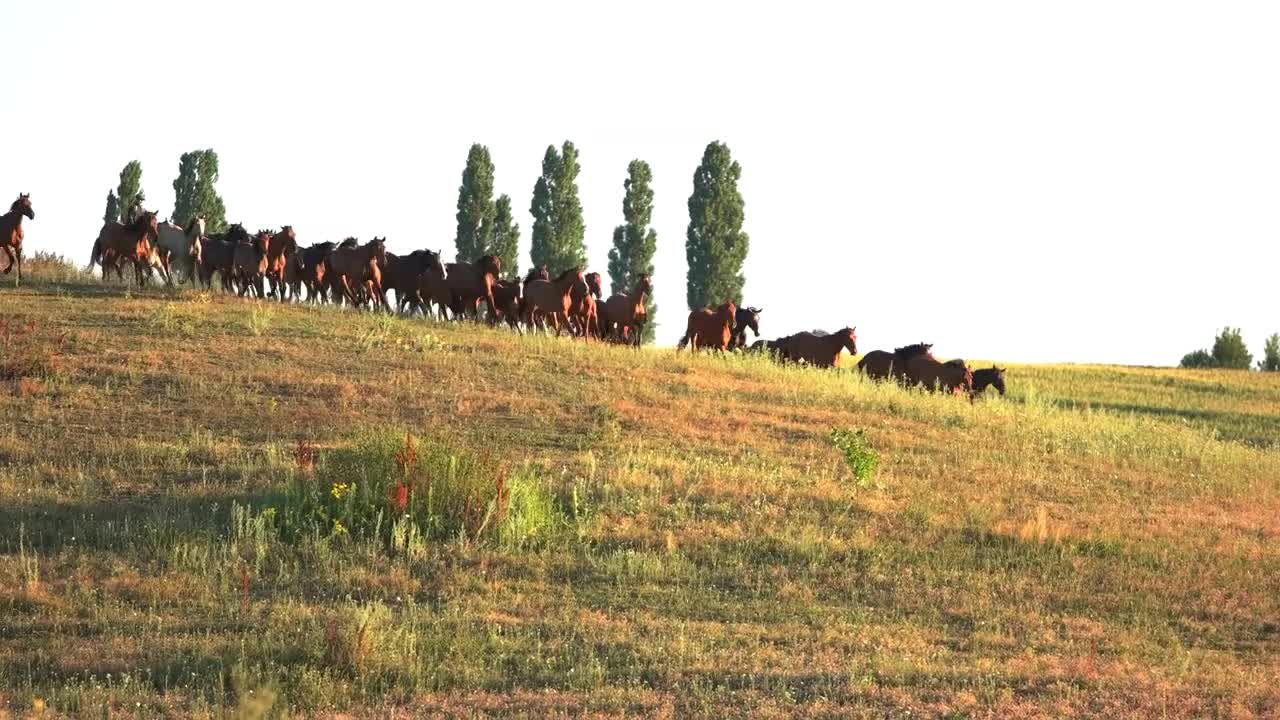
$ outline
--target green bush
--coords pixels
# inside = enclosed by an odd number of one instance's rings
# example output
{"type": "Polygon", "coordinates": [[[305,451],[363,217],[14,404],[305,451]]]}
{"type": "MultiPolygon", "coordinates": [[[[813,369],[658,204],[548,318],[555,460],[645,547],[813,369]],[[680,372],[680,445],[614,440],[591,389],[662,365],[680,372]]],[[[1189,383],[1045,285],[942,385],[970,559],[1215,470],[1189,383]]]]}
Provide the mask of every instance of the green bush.
{"type": "Polygon", "coordinates": [[[1215,338],[1212,354],[1216,364],[1219,367],[1234,369],[1250,369],[1253,363],[1253,357],[1246,347],[1239,329],[1227,327],[1215,338]]]}
{"type": "Polygon", "coordinates": [[[297,534],[377,540],[398,551],[411,552],[425,540],[495,541],[505,547],[518,548],[545,536],[556,526],[558,513],[549,494],[525,471],[511,471],[487,455],[478,455],[443,444],[373,430],[357,438],[353,446],[320,454],[318,460],[301,463],[288,493],[285,529],[297,534]]]}
{"type": "Polygon", "coordinates": [[[869,486],[878,466],[879,460],[878,454],[870,446],[863,430],[853,430],[846,428],[833,428],[830,434],[830,439],[834,447],[841,452],[859,484],[864,487],[869,486]]]}
{"type": "Polygon", "coordinates": [[[1217,364],[1212,355],[1206,350],[1200,349],[1187,354],[1181,359],[1180,366],[1184,368],[1200,369],[1217,367],[1217,364]]]}

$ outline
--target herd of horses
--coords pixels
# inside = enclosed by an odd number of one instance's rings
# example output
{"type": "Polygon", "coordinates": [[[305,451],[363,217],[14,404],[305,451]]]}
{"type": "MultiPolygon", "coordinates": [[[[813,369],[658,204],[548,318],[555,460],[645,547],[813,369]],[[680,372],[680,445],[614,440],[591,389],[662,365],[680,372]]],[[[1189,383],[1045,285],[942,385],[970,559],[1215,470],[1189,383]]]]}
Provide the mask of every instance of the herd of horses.
{"type": "MultiPolygon", "coordinates": [[[[107,221],[91,248],[90,268],[100,265],[104,280],[112,270],[123,282],[125,265],[131,265],[139,286],[158,274],[166,283],[186,282],[212,290],[215,273],[223,291],[286,302],[332,303],[392,310],[386,293],[395,291],[396,312],[429,315],[442,319],[479,319],[482,304],[490,325],[505,323],[517,332],[532,330],[639,346],[647,320],[645,304],[653,289],[649,275],[640,276],[631,290],[603,297],[601,274],[574,267],[553,276],[545,266],[534,268],[521,280],[501,277],[501,259],[489,254],[470,262],[442,263],[440,252],[422,249],[401,256],[387,251],[385,238],[376,237],[362,244],[355,238],[300,247],[292,226],[250,234],[241,224],[233,224],[223,233],[207,233],[204,217],[194,217],[184,226],[159,221],[156,213],[139,209],[129,223],[107,221]]],[[[846,327],[832,333],[802,332],[768,341],[759,339],[760,309],[728,303],[691,312],[677,350],[764,353],[780,361],[834,369],[843,350],[857,355],[855,327],[846,327]],[[747,330],[758,339],[747,346],[747,330]]],[[[920,343],[895,350],[869,352],[856,367],[870,377],[975,397],[991,386],[1004,395],[1004,370],[996,367],[972,371],[963,360],[940,361],[933,357],[930,344],[920,343]]],[[[21,280],[22,218],[35,219],[29,195],[23,193],[0,220],[0,246],[10,258],[6,274],[16,265],[21,280]]]]}

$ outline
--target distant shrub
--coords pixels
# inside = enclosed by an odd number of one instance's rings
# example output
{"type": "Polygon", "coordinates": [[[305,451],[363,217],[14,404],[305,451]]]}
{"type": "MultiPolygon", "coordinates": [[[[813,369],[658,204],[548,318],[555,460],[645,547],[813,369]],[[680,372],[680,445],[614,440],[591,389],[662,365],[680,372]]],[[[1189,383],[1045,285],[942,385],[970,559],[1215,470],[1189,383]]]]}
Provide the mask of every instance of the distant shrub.
{"type": "MultiPolygon", "coordinates": [[[[359,438],[352,447],[321,454],[312,471],[298,473],[289,490],[285,526],[297,533],[379,540],[394,550],[412,551],[425,540],[493,540],[506,547],[519,547],[546,535],[556,523],[557,512],[550,496],[526,472],[512,471],[492,459],[443,444],[382,432],[372,432],[359,438]]],[[[306,462],[312,464],[310,448],[306,462]]]]}
{"type": "Polygon", "coordinates": [[[1264,347],[1264,358],[1259,364],[1259,369],[1263,371],[1272,372],[1280,371],[1280,334],[1273,334],[1266,339],[1264,347]]]}
{"type": "Polygon", "coordinates": [[[13,318],[0,318],[0,381],[17,381],[23,378],[39,378],[51,376],[56,372],[58,360],[65,342],[65,334],[44,329],[33,320],[24,320],[13,318]]]}
{"type": "Polygon", "coordinates": [[[1249,353],[1239,329],[1226,327],[1216,337],[1211,352],[1201,349],[1187,354],[1182,359],[1180,365],[1185,368],[1211,368],[1248,369],[1252,368],[1253,356],[1249,353]]]}
{"type": "Polygon", "coordinates": [[[1218,367],[1233,369],[1251,369],[1253,362],[1253,357],[1248,351],[1239,329],[1227,327],[1222,330],[1215,340],[1212,351],[1213,357],[1218,367]]]}
{"type": "Polygon", "coordinates": [[[835,448],[841,452],[846,462],[860,485],[865,487],[869,485],[876,471],[879,461],[879,456],[870,446],[863,430],[853,430],[846,428],[833,428],[830,434],[830,440],[835,448]]]}
{"type": "Polygon", "coordinates": [[[1181,359],[1180,366],[1184,368],[1212,368],[1217,366],[1216,362],[1211,354],[1207,350],[1201,349],[1187,354],[1181,359]]]}

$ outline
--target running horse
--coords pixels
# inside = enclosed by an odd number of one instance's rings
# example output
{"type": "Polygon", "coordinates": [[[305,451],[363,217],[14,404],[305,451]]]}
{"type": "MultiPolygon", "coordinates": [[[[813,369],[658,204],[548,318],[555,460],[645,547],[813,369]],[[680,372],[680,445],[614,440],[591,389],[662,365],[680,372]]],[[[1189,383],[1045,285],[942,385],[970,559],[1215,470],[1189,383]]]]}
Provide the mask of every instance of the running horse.
{"type": "Polygon", "coordinates": [[[341,293],[342,297],[355,306],[361,305],[356,296],[356,290],[368,290],[371,300],[390,312],[390,308],[386,300],[382,284],[383,271],[388,266],[384,238],[375,237],[367,243],[354,247],[347,246],[346,241],[325,259],[326,266],[325,273],[330,280],[329,285],[341,293]]]}
{"type": "Polygon", "coordinates": [[[571,306],[569,314],[571,332],[584,338],[589,338],[599,335],[598,302],[602,295],[602,281],[600,273],[592,272],[584,275],[585,285],[574,289],[571,298],[571,306]]]}
{"type": "Polygon", "coordinates": [[[833,368],[837,366],[840,353],[847,349],[851,355],[857,355],[855,327],[846,327],[828,335],[819,335],[809,332],[802,332],[773,341],[767,346],[782,359],[797,362],[803,362],[816,367],[833,368]]]}
{"type": "Polygon", "coordinates": [[[145,282],[144,273],[158,258],[153,246],[158,240],[159,233],[156,213],[152,211],[144,211],[126,226],[112,220],[104,224],[94,245],[89,266],[101,263],[104,279],[109,268],[113,263],[119,277],[123,279],[121,264],[127,261],[133,261],[137,283],[140,287],[145,282]]]}
{"type": "Polygon", "coordinates": [[[294,229],[289,225],[285,225],[280,232],[270,235],[267,247],[267,267],[265,275],[269,286],[269,294],[283,302],[286,293],[285,268],[289,261],[297,252],[298,248],[294,229]]]}
{"type": "Polygon", "coordinates": [[[549,319],[558,337],[568,324],[572,305],[572,295],[576,290],[585,294],[589,292],[582,269],[577,266],[563,272],[554,280],[549,281],[540,279],[532,280],[525,284],[523,305],[521,314],[526,326],[535,327],[540,330],[545,329],[545,321],[549,319]]]}
{"type": "Polygon", "coordinates": [[[474,263],[459,261],[447,264],[445,281],[451,293],[450,310],[456,318],[462,316],[464,310],[470,310],[470,314],[478,319],[477,305],[483,299],[488,309],[490,323],[496,323],[498,315],[493,292],[493,287],[501,273],[501,259],[494,255],[484,255],[474,263]]]}
{"type": "Polygon", "coordinates": [[[906,380],[905,367],[905,360],[918,354],[931,355],[932,343],[921,343],[897,348],[892,352],[881,350],[874,350],[867,353],[857,364],[857,368],[870,378],[880,380],[890,379],[900,382],[906,380]]]}
{"type": "Polygon", "coordinates": [[[16,265],[17,271],[15,285],[20,284],[22,277],[22,242],[24,238],[22,223],[24,217],[34,220],[34,214],[29,194],[23,193],[18,198],[11,206],[10,211],[0,217],[0,249],[3,249],[8,259],[8,263],[3,273],[8,275],[16,265]]]}
{"type": "Polygon", "coordinates": [[[642,329],[647,317],[646,302],[648,296],[652,291],[652,284],[650,276],[646,274],[638,278],[631,292],[614,294],[604,302],[600,314],[600,326],[602,335],[607,339],[612,339],[618,342],[639,346],[642,334],[642,329]]]}
{"type": "Polygon", "coordinates": [[[708,308],[692,311],[688,319],[686,332],[677,345],[677,352],[688,344],[693,352],[703,347],[723,352],[727,350],[735,327],[737,312],[736,304],[730,301],[719,306],[714,310],[708,308]]]}

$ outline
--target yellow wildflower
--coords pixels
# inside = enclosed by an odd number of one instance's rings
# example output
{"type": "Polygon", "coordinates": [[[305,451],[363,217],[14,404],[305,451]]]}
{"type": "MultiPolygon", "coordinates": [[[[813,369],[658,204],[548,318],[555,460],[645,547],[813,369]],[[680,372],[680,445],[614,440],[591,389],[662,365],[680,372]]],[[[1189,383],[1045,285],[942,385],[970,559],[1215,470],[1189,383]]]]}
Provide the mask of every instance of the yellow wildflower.
{"type": "Polygon", "coordinates": [[[331,495],[336,499],[340,500],[347,495],[355,491],[356,485],[355,483],[340,483],[336,482],[332,484],[331,491],[331,495]]]}
{"type": "Polygon", "coordinates": [[[336,535],[346,534],[347,530],[340,520],[335,520],[334,523],[333,534],[336,535]]]}

